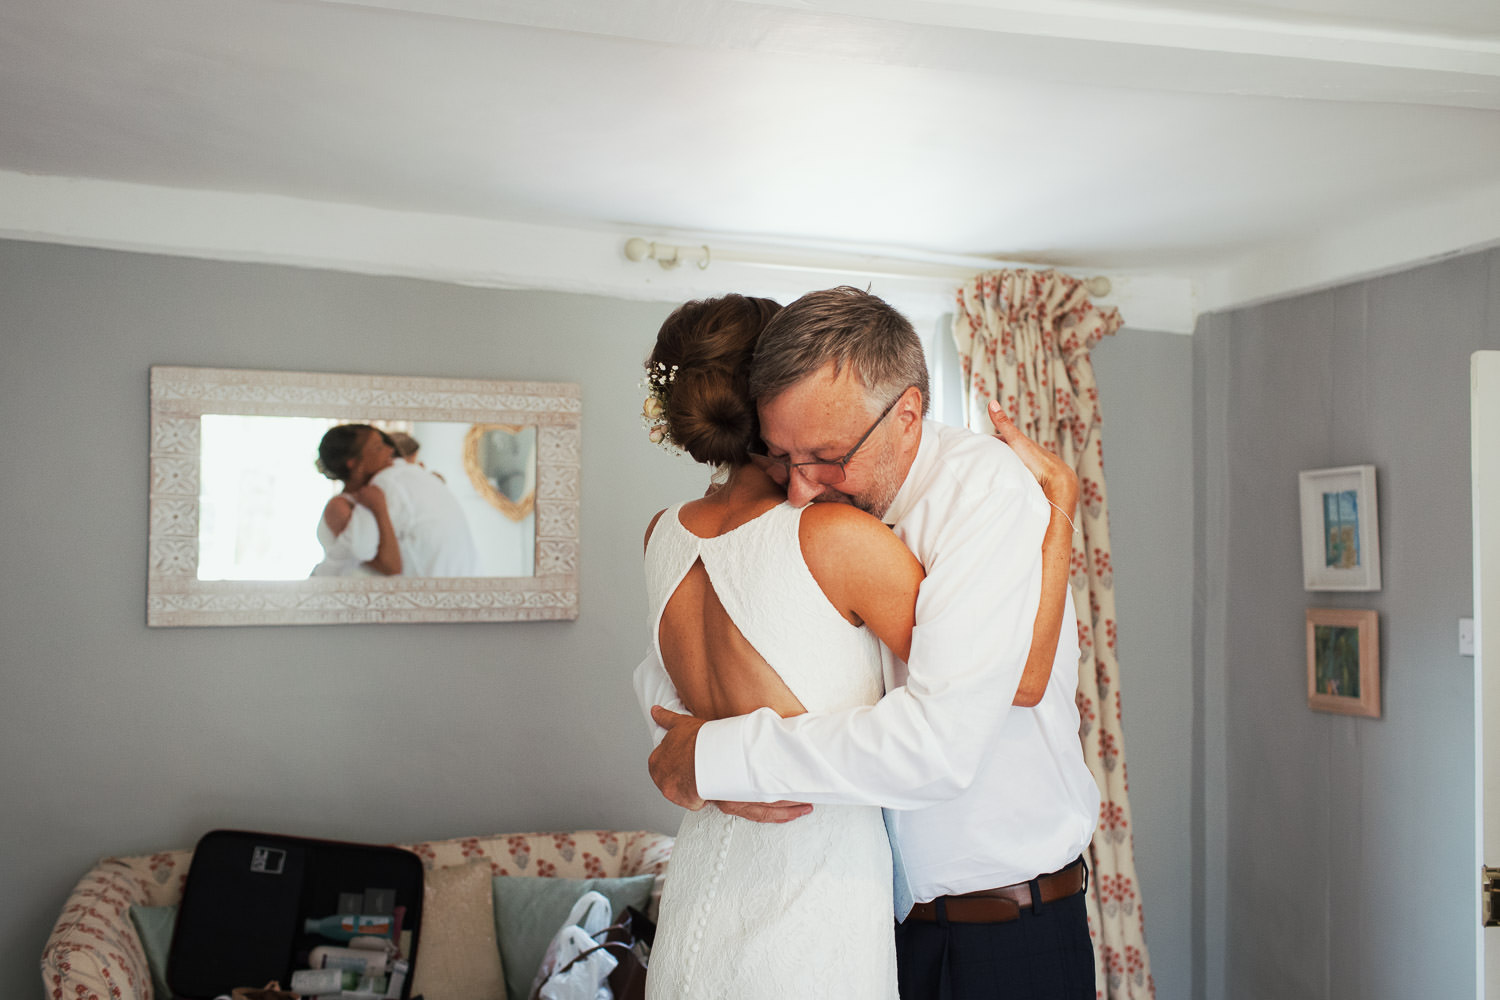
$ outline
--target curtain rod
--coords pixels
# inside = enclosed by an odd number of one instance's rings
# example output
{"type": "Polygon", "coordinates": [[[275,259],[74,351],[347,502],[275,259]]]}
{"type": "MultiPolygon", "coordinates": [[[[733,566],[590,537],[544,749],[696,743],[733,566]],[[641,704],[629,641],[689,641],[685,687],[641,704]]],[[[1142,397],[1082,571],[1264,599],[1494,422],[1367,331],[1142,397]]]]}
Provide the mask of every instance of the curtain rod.
{"type": "MultiPolygon", "coordinates": [[[[712,249],[706,244],[677,245],[634,237],[626,241],[623,248],[626,258],[632,261],[654,260],[664,269],[672,269],[686,262],[705,271],[714,260],[772,268],[923,278],[950,278],[963,281],[979,273],[1007,266],[1006,262],[989,258],[934,254],[917,257],[766,247],[747,249],[724,248],[712,249]]],[[[1112,287],[1109,277],[1092,276],[1083,279],[1085,287],[1093,298],[1102,298],[1110,294],[1112,287]]]]}

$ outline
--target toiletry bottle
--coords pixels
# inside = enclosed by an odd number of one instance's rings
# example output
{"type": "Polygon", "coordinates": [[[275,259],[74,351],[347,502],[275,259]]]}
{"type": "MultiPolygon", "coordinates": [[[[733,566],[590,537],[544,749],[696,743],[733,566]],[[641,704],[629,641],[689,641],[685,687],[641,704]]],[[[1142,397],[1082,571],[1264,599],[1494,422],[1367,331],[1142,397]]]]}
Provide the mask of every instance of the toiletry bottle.
{"type": "Polygon", "coordinates": [[[353,989],[357,987],[362,977],[362,973],[354,969],[324,968],[296,970],[291,975],[291,988],[293,992],[310,995],[322,995],[337,994],[346,989],[353,989]]]}
{"type": "Polygon", "coordinates": [[[394,928],[392,915],[361,915],[343,914],[327,916],[322,918],[306,918],[304,931],[338,941],[346,941],[356,936],[368,935],[381,936],[391,936],[394,928]]]}
{"type": "Polygon", "coordinates": [[[409,963],[404,959],[398,959],[393,963],[385,997],[389,1000],[400,1000],[406,977],[409,971],[409,963]]]}
{"type": "Polygon", "coordinates": [[[318,946],[309,953],[309,965],[315,969],[333,968],[352,969],[367,973],[383,973],[389,971],[390,961],[389,954],[385,951],[363,950],[329,946],[318,946]]]}

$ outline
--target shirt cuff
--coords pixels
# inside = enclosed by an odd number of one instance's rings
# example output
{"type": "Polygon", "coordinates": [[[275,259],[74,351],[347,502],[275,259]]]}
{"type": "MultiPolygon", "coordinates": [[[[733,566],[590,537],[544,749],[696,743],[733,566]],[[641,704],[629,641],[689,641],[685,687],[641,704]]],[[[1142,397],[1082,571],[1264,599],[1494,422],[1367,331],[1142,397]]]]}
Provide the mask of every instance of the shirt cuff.
{"type": "Polygon", "coordinates": [[[695,748],[695,774],[699,796],[706,800],[753,801],[758,797],[752,785],[743,748],[744,742],[741,733],[750,718],[742,716],[706,722],[699,730],[695,748]]]}

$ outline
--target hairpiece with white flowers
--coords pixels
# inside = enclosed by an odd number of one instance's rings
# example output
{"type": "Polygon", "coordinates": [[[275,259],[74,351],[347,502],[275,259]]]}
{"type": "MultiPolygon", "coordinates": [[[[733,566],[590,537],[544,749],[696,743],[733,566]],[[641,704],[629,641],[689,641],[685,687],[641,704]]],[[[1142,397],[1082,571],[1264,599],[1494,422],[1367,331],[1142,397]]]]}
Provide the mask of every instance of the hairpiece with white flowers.
{"type": "Polygon", "coordinates": [[[642,422],[651,442],[670,449],[671,445],[668,439],[667,405],[672,385],[675,381],[679,366],[675,365],[668,366],[660,361],[647,364],[647,373],[641,384],[647,391],[642,411],[642,422]]]}

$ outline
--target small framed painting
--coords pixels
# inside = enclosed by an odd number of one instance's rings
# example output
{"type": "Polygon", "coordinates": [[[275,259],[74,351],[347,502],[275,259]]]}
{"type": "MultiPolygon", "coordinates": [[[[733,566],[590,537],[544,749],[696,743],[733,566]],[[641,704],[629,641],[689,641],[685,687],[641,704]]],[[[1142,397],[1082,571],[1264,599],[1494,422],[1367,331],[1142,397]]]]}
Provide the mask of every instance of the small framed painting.
{"type": "Polygon", "coordinates": [[[1319,711],[1379,718],[1381,714],[1378,618],[1375,610],[1325,609],[1307,609],[1306,617],[1308,707],[1319,711]]]}
{"type": "Polygon", "coordinates": [[[1373,464],[1299,472],[1304,590],[1353,591],[1373,591],[1381,588],[1375,470],[1373,464]]]}

